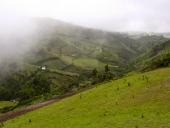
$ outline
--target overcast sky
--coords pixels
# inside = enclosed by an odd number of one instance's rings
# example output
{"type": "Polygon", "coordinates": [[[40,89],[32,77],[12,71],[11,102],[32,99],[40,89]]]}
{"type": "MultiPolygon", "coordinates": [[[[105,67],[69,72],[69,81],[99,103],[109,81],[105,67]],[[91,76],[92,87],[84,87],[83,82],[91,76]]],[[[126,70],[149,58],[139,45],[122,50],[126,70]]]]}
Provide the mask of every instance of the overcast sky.
{"type": "Polygon", "coordinates": [[[111,31],[144,31],[148,32],[152,31],[153,32],[166,32],[170,31],[170,0],[0,0],[0,18],[8,17],[23,16],[34,16],[49,17],[62,20],[68,22],[69,22],[83,26],[91,27],[111,31]]]}

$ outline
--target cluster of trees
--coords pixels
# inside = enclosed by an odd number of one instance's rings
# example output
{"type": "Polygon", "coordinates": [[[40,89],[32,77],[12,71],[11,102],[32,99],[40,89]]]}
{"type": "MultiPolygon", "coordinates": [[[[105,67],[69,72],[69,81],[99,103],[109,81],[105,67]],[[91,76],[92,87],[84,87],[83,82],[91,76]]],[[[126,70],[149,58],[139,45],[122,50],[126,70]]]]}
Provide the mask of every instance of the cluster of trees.
{"type": "Polygon", "coordinates": [[[0,100],[9,100],[16,99],[20,101],[31,98],[35,96],[37,96],[51,92],[50,91],[50,87],[51,81],[46,74],[41,71],[34,71],[29,74],[25,72],[19,72],[12,74],[5,79],[1,81],[0,82],[0,100]]]}
{"type": "Polygon", "coordinates": [[[19,95],[17,96],[21,97],[19,98],[23,100],[31,98],[35,96],[37,96],[45,94],[50,93],[50,86],[51,82],[49,78],[48,80],[48,77],[42,73],[39,73],[35,75],[32,79],[33,80],[30,80],[24,84],[25,85],[21,87],[19,91],[19,95]]]}
{"type": "MultiPolygon", "coordinates": [[[[57,85],[57,83],[53,83],[55,80],[56,74],[50,75],[48,71],[44,71],[40,69],[36,69],[38,70],[30,71],[23,71],[12,73],[11,74],[11,75],[2,80],[0,80],[0,100],[16,100],[22,102],[26,100],[34,98],[40,96],[44,96],[62,94],[66,93],[76,88],[77,90],[79,87],[79,78],[67,78],[63,76],[63,79],[69,79],[69,82],[66,83],[61,85],[57,85]]],[[[104,70],[99,72],[96,68],[93,70],[90,78],[91,83],[94,84],[102,82],[106,80],[108,80],[113,79],[113,75],[110,70],[109,65],[105,65],[104,70]]]]}
{"type": "Polygon", "coordinates": [[[104,71],[105,72],[101,72],[97,71],[96,67],[95,69],[93,69],[92,73],[92,77],[91,78],[92,84],[96,84],[104,81],[107,80],[113,79],[113,75],[114,76],[111,72],[108,63],[106,66],[105,64],[104,71]]]}
{"type": "Polygon", "coordinates": [[[49,70],[43,70],[40,68],[32,70],[29,69],[28,71],[21,71],[13,73],[10,74],[10,75],[3,79],[0,79],[0,100],[16,100],[20,102],[20,103],[24,103],[31,100],[31,99],[35,99],[39,97],[48,98],[53,95],[62,95],[70,91],[73,91],[78,89],[79,87],[79,79],[78,77],[74,77],[62,75],[59,75],[54,73],[49,70]]]}

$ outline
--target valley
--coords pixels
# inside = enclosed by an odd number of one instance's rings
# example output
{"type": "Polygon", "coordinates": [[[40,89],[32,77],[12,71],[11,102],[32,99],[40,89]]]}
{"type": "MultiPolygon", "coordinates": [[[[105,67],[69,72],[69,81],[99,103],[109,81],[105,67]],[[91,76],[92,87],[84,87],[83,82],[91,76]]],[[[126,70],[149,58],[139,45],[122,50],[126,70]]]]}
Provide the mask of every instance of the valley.
{"type": "Polygon", "coordinates": [[[32,45],[26,52],[20,51],[21,55],[16,58],[11,56],[0,63],[1,72],[0,73],[0,116],[1,122],[0,127],[11,128],[40,128],[44,127],[53,128],[54,126],[60,128],[67,127],[72,128],[94,128],[99,127],[116,128],[120,127],[133,128],[148,127],[152,128],[169,127],[170,115],[169,111],[170,105],[168,102],[169,98],[169,88],[170,42],[168,37],[168,33],[160,33],[150,34],[144,33],[134,34],[115,32],[110,32],[78,26],[49,18],[34,18],[30,20],[36,25],[36,32],[26,40],[22,38],[17,38],[14,40],[25,44],[30,41],[32,45]],[[2,117],[7,114],[10,113],[14,119],[8,118],[3,119],[2,117]],[[15,118],[15,115],[22,115],[15,118]]]}

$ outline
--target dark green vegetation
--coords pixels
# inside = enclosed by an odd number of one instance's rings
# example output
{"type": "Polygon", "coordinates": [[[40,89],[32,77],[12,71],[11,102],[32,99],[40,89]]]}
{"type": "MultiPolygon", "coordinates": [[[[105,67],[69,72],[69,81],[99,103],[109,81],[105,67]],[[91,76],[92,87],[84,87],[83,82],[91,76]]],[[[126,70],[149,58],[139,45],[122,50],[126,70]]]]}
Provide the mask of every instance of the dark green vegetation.
{"type": "Polygon", "coordinates": [[[74,92],[82,88],[93,86],[98,83],[112,79],[117,79],[129,72],[138,69],[144,70],[149,69],[154,69],[160,67],[167,66],[169,63],[169,51],[167,47],[169,44],[168,39],[160,35],[143,35],[136,37],[125,34],[108,32],[80,27],[51,19],[45,18],[36,18],[32,20],[37,26],[36,32],[33,38],[39,38],[35,42],[33,47],[22,57],[16,61],[10,60],[10,62],[4,61],[0,66],[1,70],[0,75],[0,100],[4,101],[4,100],[8,101],[13,100],[19,101],[19,104],[15,107],[33,103],[36,101],[47,99],[57,95],[62,95],[69,92],[74,92]],[[46,67],[46,69],[42,68],[46,67]]]}
{"type": "Polygon", "coordinates": [[[57,128],[104,128],[102,127],[111,128],[163,128],[170,128],[170,83],[169,85],[170,77],[170,68],[165,68],[145,73],[136,73],[130,74],[118,80],[115,80],[102,85],[98,85],[94,88],[90,90],[76,95],[65,99],[61,101],[26,114],[16,118],[8,121],[4,123],[4,127],[7,128],[57,128]]]}
{"type": "Polygon", "coordinates": [[[136,69],[144,70],[144,71],[156,69],[161,67],[165,67],[169,66],[170,62],[170,41],[166,41],[166,42],[160,44],[153,47],[149,49],[144,53],[138,57],[137,58],[133,64],[135,67],[136,65],[136,69]]]}

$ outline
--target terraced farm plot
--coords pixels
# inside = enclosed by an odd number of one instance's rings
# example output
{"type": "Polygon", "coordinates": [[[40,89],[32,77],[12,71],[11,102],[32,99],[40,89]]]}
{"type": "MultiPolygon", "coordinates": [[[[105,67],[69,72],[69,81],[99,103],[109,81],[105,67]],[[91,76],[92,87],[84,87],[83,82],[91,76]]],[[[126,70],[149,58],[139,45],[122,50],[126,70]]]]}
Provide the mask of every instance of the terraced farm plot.
{"type": "Polygon", "coordinates": [[[141,74],[142,73],[137,73],[126,76],[124,78],[99,85],[92,89],[76,95],[67,98],[61,101],[31,112],[8,121],[4,123],[5,128],[169,128],[170,126],[170,76],[170,68],[161,69],[141,74]]]}

